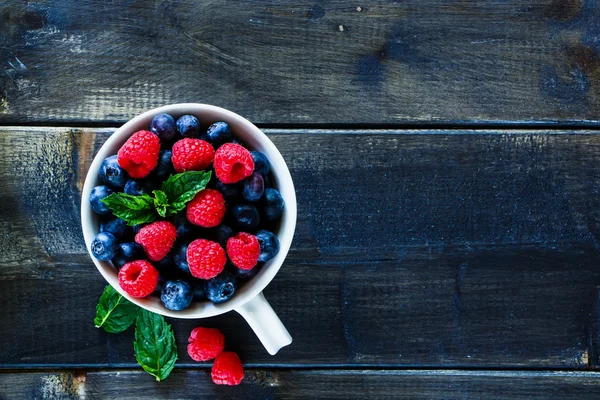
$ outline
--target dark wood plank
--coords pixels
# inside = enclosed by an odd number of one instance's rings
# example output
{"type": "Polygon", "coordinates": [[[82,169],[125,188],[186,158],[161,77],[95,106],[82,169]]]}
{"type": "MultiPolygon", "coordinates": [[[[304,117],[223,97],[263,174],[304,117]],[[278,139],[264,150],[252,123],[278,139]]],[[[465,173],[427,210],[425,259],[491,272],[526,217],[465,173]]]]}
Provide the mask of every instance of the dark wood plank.
{"type": "Polygon", "coordinates": [[[490,399],[531,400],[574,399],[596,398],[600,385],[599,373],[585,372],[492,372],[488,371],[472,372],[451,370],[443,371],[381,371],[299,370],[295,371],[275,370],[249,370],[240,386],[232,387],[217,386],[212,383],[209,370],[175,370],[167,380],[159,382],[142,372],[127,370],[123,371],[99,371],[7,373],[0,373],[0,399],[22,400],[39,399],[72,400],[87,399],[119,399],[126,400],[154,398],[185,399],[321,399],[325,398],[345,400],[350,398],[387,399],[490,399]]]}
{"type": "Polygon", "coordinates": [[[597,42],[600,8],[597,0],[558,0],[458,1],[428,0],[395,2],[380,0],[364,3],[339,0],[324,3],[311,1],[245,2],[151,1],[108,2],[101,0],[66,0],[29,3],[17,0],[4,0],[0,12],[0,122],[122,122],[149,108],[176,102],[202,102],[227,107],[258,123],[346,123],[495,122],[597,122],[600,111],[600,50],[597,42]]]}
{"type": "MultiPolygon", "coordinates": [[[[600,135],[583,132],[426,131],[352,132],[304,131],[267,131],[288,162],[297,188],[299,207],[298,229],[287,263],[265,293],[294,337],[295,343],[274,357],[268,355],[242,319],[234,313],[202,321],[173,321],[180,347],[180,365],[195,365],[185,353],[186,338],[195,325],[217,326],[225,332],[230,348],[240,352],[245,362],[257,366],[297,365],[420,366],[585,368],[597,365],[599,258],[598,250],[600,135]]],[[[95,305],[104,283],[85,252],[78,218],[79,190],[92,156],[111,131],[106,129],[2,128],[0,132],[0,205],[0,303],[5,304],[0,332],[0,366],[5,368],[48,365],[133,366],[132,332],[112,336],[94,328],[92,322],[95,305]]]]}

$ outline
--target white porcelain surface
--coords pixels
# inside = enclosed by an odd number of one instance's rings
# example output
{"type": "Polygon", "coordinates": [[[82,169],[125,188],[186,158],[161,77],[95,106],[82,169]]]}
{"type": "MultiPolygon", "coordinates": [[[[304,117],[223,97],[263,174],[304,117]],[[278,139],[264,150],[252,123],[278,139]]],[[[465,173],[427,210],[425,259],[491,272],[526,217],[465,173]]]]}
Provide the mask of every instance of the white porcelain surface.
{"type": "MultiPolygon", "coordinates": [[[[170,317],[190,319],[203,318],[218,315],[236,309],[243,315],[253,319],[250,326],[260,324],[260,316],[245,312],[240,308],[246,303],[256,297],[254,303],[261,302],[262,296],[257,297],[274,277],[280,268],[289,250],[293,237],[296,223],[297,207],[294,186],[287,166],[283,158],[275,146],[266,135],[246,119],[230,111],[214,106],[192,103],[165,106],[148,111],[134,118],[115,131],[99,150],[90,167],[84,185],[82,194],[81,215],[82,225],[86,246],[90,252],[90,244],[99,229],[99,219],[91,209],[88,199],[92,188],[100,184],[96,175],[101,163],[108,156],[116,154],[121,145],[135,132],[142,129],[147,130],[152,119],[156,114],[167,113],[177,119],[180,115],[189,114],[196,116],[204,127],[216,121],[225,121],[230,125],[234,134],[252,149],[263,152],[271,162],[274,179],[274,186],[278,188],[286,204],[279,229],[277,233],[280,243],[280,251],[273,259],[266,263],[254,278],[242,286],[230,301],[217,305],[207,302],[194,302],[188,309],[181,311],[172,311],[165,308],[156,296],[140,299],[133,298],[123,291],[118,284],[117,272],[110,263],[99,261],[89,254],[97,268],[110,285],[130,301],[150,311],[170,317]]],[[[276,347],[289,344],[291,339],[275,315],[275,321],[271,315],[268,321],[264,321],[265,325],[272,325],[274,329],[283,328],[282,334],[279,338],[279,343],[273,343],[274,338],[264,338],[259,336],[263,342],[267,340],[271,341],[270,345],[265,344],[271,354],[277,351],[276,347]],[[280,326],[275,326],[278,321],[280,326]]],[[[263,305],[270,307],[265,300],[263,305]]]]}

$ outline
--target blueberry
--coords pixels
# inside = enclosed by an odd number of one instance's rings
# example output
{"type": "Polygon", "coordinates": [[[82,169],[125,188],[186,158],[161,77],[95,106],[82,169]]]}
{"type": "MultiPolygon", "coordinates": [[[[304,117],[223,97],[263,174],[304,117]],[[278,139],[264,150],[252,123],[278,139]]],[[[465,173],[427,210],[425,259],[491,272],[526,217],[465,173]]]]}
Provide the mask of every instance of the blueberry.
{"type": "Polygon", "coordinates": [[[268,230],[262,230],[254,234],[258,240],[260,247],[261,252],[258,260],[261,262],[265,262],[273,258],[278,253],[279,249],[279,241],[276,235],[268,230]]]}
{"type": "Polygon", "coordinates": [[[173,221],[177,231],[177,237],[181,238],[187,236],[193,231],[194,227],[187,219],[185,211],[176,215],[173,221]]]}
{"type": "Polygon", "coordinates": [[[154,293],[160,296],[162,289],[167,280],[166,279],[163,275],[159,274],[158,282],[156,287],[154,291],[154,293]]]}
{"type": "Polygon", "coordinates": [[[242,194],[245,200],[252,202],[257,201],[261,198],[264,192],[264,181],[262,175],[258,173],[254,172],[248,177],[244,179],[242,183],[243,189],[242,194]]]}
{"type": "Polygon", "coordinates": [[[223,224],[216,228],[216,239],[219,244],[225,249],[227,240],[231,237],[235,235],[234,234],[233,230],[228,226],[223,224]]]}
{"type": "Polygon", "coordinates": [[[102,162],[98,175],[99,179],[103,184],[107,185],[113,189],[122,189],[129,178],[129,176],[125,170],[120,167],[117,161],[117,155],[112,156],[108,157],[102,162]]]}
{"type": "Polygon", "coordinates": [[[271,169],[270,163],[268,159],[264,153],[257,151],[250,151],[254,161],[254,167],[255,165],[254,171],[257,172],[263,176],[267,176],[271,169]]]}
{"type": "Polygon", "coordinates": [[[127,194],[132,195],[139,196],[143,194],[151,194],[153,190],[159,189],[158,188],[155,183],[146,180],[142,181],[129,180],[125,185],[124,192],[127,194]]]}
{"type": "Polygon", "coordinates": [[[230,299],[235,293],[237,285],[237,280],[234,275],[227,271],[222,271],[219,275],[205,283],[205,290],[207,298],[215,304],[222,303],[230,299]]]}
{"type": "Polygon", "coordinates": [[[263,206],[262,211],[267,220],[272,221],[278,220],[281,216],[283,212],[285,204],[283,199],[278,191],[274,189],[270,188],[265,190],[264,195],[262,199],[263,206]]]}
{"type": "Polygon", "coordinates": [[[182,243],[175,246],[173,253],[173,259],[174,263],[179,269],[185,273],[190,274],[190,271],[187,259],[187,250],[190,243],[182,243]]]}
{"type": "Polygon", "coordinates": [[[173,257],[171,253],[169,253],[169,254],[159,261],[154,263],[154,265],[156,269],[162,272],[168,272],[173,271],[174,267],[173,257]]]}
{"type": "Polygon", "coordinates": [[[264,185],[265,189],[270,188],[272,188],[271,179],[272,178],[268,175],[264,176],[263,177],[264,181],[264,185]]]}
{"type": "Polygon", "coordinates": [[[235,222],[239,229],[243,231],[248,231],[255,230],[258,226],[260,222],[259,214],[255,206],[244,204],[233,206],[232,215],[235,222]]]}
{"type": "Polygon", "coordinates": [[[236,278],[240,280],[245,281],[249,280],[255,276],[260,269],[260,266],[258,265],[253,268],[249,270],[246,270],[238,268],[233,265],[232,264],[229,268],[233,273],[236,277],[236,278]]]}
{"type": "Polygon", "coordinates": [[[137,234],[140,230],[140,229],[146,225],[147,224],[139,224],[132,227],[132,229],[134,234],[137,234]]]}
{"type": "Polygon", "coordinates": [[[169,176],[175,173],[175,171],[172,162],[172,150],[162,150],[159,154],[158,163],[152,173],[155,178],[159,181],[163,181],[167,180],[169,176]]]}
{"type": "Polygon", "coordinates": [[[230,140],[232,135],[230,126],[224,122],[216,122],[209,127],[207,131],[207,137],[209,142],[214,143],[222,143],[230,140]]]}
{"type": "Polygon", "coordinates": [[[224,198],[227,203],[236,203],[239,199],[239,192],[240,192],[238,184],[225,184],[217,180],[214,184],[214,188],[222,194],[224,198]]]}
{"type": "Polygon", "coordinates": [[[110,260],[115,257],[118,247],[118,242],[115,236],[110,233],[104,232],[99,232],[95,237],[90,246],[93,256],[99,260],[104,261],[110,260]]]}
{"type": "Polygon", "coordinates": [[[143,248],[138,244],[134,242],[124,242],[119,245],[115,258],[112,259],[113,264],[117,267],[120,268],[125,264],[129,262],[146,258],[143,248]]]}
{"type": "Polygon", "coordinates": [[[171,310],[176,310],[174,311],[182,310],[190,306],[193,296],[193,291],[191,287],[187,282],[179,280],[168,281],[162,286],[160,298],[165,307],[171,310]]]}
{"type": "Polygon", "coordinates": [[[110,218],[102,221],[100,225],[100,232],[107,232],[113,234],[117,239],[121,239],[125,236],[130,234],[132,232],[132,228],[128,226],[125,221],[117,217],[110,217],[110,218]]]}
{"type": "Polygon", "coordinates": [[[174,118],[170,115],[166,114],[157,114],[152,120],[150,126],[150,131],[157,135],[161,141],[168,141],[172,140],[175,136],[176,132],[175,122],[174,118]]]}
{"type": "Polygon", "coordinates": [[[193,138],[200,136],[200,124],[197,118],[191,115],[183,115],[178,119],[176,124],[177,126],[177,130],[182,137],[193,138]]]}
{"type": "Polygon", "coordinates": [[[92,189],[89,199],[91,207],[97,214],[102,215],[107,215],[111,214],[111,210],[103,203],[100,201],[113,193],[113,191],[108,187],[103,185],[101,186],[97,186],[92,189]]]}
{"type": "Polygon", "coordinates": [[[206,296],[205,287],[204,281],[199,281],[194,285],[193,286],[193,300],[196,301],[202,301],[206,300],[206,296]]]}

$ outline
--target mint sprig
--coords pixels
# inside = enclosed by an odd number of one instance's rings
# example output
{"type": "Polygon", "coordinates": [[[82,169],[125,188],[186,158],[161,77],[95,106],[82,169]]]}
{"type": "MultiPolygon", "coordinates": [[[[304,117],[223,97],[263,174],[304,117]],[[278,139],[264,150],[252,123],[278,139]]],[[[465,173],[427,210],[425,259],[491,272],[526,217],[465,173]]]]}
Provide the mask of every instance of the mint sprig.
{"type": "Polygon", "coordinates": [[[175,337],[172,329],[170,325],[166,323],[163,316],[141,309],[137,316],[136,323],[134,347],[135,355],[136,359],[145,371],[156,378],[159,381],[166,379],[174,368],[177,357],[177,347],[175,337]]]}
{"type": "Polygon", "coordinates": [[[161,190],[157,190],[153,191],[154,198],[147,194],[136,196],[123,193],[113,193],[101,201],[112,211],[115,216],[123,220],[130,226],[149,223],[156,221],[159,217],[166,218],[175,215],[184,209],[187,203],[193,199],[196,194],[205,188],[211,177],[211,171],[190,171],[172,175],[161,185],[161,190]]]}
{"type": "Polygon", "coordinates": [[[102,327],[106,332],[113,333],[119,333],[124,331],[132,325],[136,318],[139,307],[126,299],[109,285],[105,289],[99,300],[96,310],[96,315],[94,322],[96,328],[102,327]]]}
{"type": "Polygon", "coordinates": [[[138,196],[121,193],[112,193],[111,195],[101,200],[112,212],[117,217],[124,220],[129,226],[153,222],[157,219],[158,215],[154,206],[154,199],[150,196],[146,194],[138,196]]]}

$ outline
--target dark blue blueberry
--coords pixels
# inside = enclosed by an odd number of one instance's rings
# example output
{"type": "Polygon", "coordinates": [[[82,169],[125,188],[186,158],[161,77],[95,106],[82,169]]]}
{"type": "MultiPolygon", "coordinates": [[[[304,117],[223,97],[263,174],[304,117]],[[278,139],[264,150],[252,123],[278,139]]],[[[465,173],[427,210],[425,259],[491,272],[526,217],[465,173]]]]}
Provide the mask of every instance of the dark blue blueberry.
{"type": "Polygon", "coordinates": [[[209,142],[214,143],[223,143],[230,140],[232,136],[231,129],[227,123],[223,122],[216,122],[209,127],[207,131],[207,138],[209,142]]]}
{"type": "Polygon", "coordinates": [[[234,275],[227,271],[222,271],[219,275],[205,283],[205,292],[208,299],[214,303],[222,303],[230,299],[235,293],[237,286],[237,280],[234,275]]]}
{"type": "Polygon", "coordinates": [[[242,194],[245,200],[253,202],[257,201],[261,198],[264,192],[264,181],[262,175],[256,172],[254,172],[248,177],[243,180],[242,185],[243,189],[242,194]]]}
{"type": "Polygon", "coordinates": [[[260,269],[260,265],[258,265],[253,268],[249,270],[247,270],[241,269],[233,265],[232,264],[229,268],[231,272],[235,275],[238,280],[245,281],[249,280],[255,276],[260,269]]]}
{"type": "Polygon", "coordinates": [[[100,225],[100,232],[107,232],[113,234],[117,239],[121,239],[125,236],[130,234],[132,232],[132,228],[128,226],[125,221],[117,217],[110,217],[110,218],[102,221],[100,225]]]}
{"type": "Polygon", "coordinates": [[[154,291],[158,296],[160,296],[162,289],[162,288],[167,281],[167,280],[163,275],[159,274],[158,282],[156,287],[154,291]]]}
{"type": "Polygon", "coordinates": [[[177,130],[182,137],[191,138],[195,138],[200,136],[200,123],[197,118],[191,115],[183,115],[178,119],[176,124],[177,126],[177,130]]]}
{"type": "Polygon", "coordinates": [[[102,261],[106,261],[110,260],[115,257],[118,247],[118,242],[115,236],[110,233],[104,232],[99,232],[95,237],[91,244],[90,248],[93,255],[97,259],[102,261]]]}
{"type": "Polygon", "coordinates": [[[107,215],[111,214],[111,210],[103,203],[100,201],[113,193],[113,191],[108,187],[103,185],[94,187],[90,193],[89,199],[91,207],[97,214],[102,215],[107,215]]]}
{"type": "Polygon", "coordinates": [[[260,174],[264,177],[267,176],[271,169],[270,163],[268,159],[264,153],[257,151],[250,151],[254,161],[254,172],[258,172],[260,174]]]}
{"type": "Polygon", "coordinates": [[[171,253],[169,253],[169,254],[159,261],[154,263],[155,268],[160,271],[165,272],[173,271],[174,267],[173,257],[171,253]]]}
{"type": "Polygon", "coordinates": [[[190,274],[190,271],[187,259],[187,250],[190,243],[180,243],[175,246],[173,253],[173,262],[179,269],[185,273],[190,274]]]}
{"type": "Polygon", "coordinates": [[[182,310],[190,306],[193,296],[193,291],[191,287],[187,282],[180,280],[176,280],[174,281],[168,281],[162,286],[160,298],[165,307],[171,310],[176,310],[174,311],[182,310]]]}
{"type": "Polygon", "coordinates": [[[177,237],[180,238],[184,237],[188,235],[193,231],[194,227],[187,219],[186,213],[185,211],[176,215],[173,221],[175,227],[177,231],[177,237]]]}
{"type": "Polygon", "coordinates": [[[152,172],[152,176],[156,178],[160,182],[167,180],[170,175],[175,174],[175,171],[172,162],[172,150],[163,150],[159,152],[158,164],[152,172]]]}
{"type": "Polygon", "coordinates": [[[242,231],[253,231],[259,226],[260,220],[259,214],[255,206],[244,204],[233,206],[232,215],[235,222],[238,228],[242,231]]]}
{"type": "Polygon", "coordinates": [[[225,184],[217,180],[214,184],[215,189],[219,191],[223,196],[227,203],[234,203],[238,201],[240,192],[238,184],[225,184]]]}
{"type": "Polygon", "coordinates": [[[117,268],[121,268],[125,264],[129,262],[146,258],[143,248],[138,244],[134,242],[125,242],[120,244],[116,256],[112,259],[113,263],[117,268]]]}
{"type": "Polygon", "coordinates": [[[231,143],[238,144],[244,146],[244,143],[240,140],[236,138],[233,138],[231,141],[231,143]]]}
{"type": "Polygon", "coordinates": [[[227,240],[231,237],[235,235],[234,234],[233,230],[228,226],[223,224],[216,228],[216,239],[219,244],[225,249],[227,240]]]}
{"type": "Polygon", "coordinates": [[[193,300],[196,301],[202,301],[206,300],[205,284],[204,281],[203,281],[197,280],[199,281],[192,283],[193,289],[193,300]]]}
{"type": "Polygon", "coordinates": [[[150,131],[154,133],[158,136],[160,140],[166,142],[171,140],[175,137],[176,131],[175,122],[174,118],[170,115],[166,114],[157,114],[152,120],[150,126],[150,131]]]}
{"type": "Polygon", "coordinates": [[[126,194],[138,196],[144,194],[152,194],[153,191],[158,189],[157,185],[153,182],[145,180],[141,181],[129,180],[126,184],[124,190],[126,194]]]}
{"type": "Polygon", "coordinates": [[[271,179],[270,175],[265,175],[267,176],[263,176],[265,189],[270,188],[272,188],[271,179]]]}
{"type": "Polygon", "coordinates": [[[132,227],[132,229],[134,234],[137,234],[140,230],[140,229],[146,225],[147,224],[139,224],[132,227]]]}
{"type": "Polygon", "coordinates": [[[258,260],[261,262],[265,262],[270,260],[278,253],[279,249],[279,240],[275,234],[266,230],[262,230],[254,234],[258,240],[260,247],[261,252],[258,260]]]}
{"type": "Polygon", "coordinates": [[[267,220],[272,221],[278,220],[281,216],[283,212],[285,205],[284,201],[279,192],[274,189],[270,188],[266,189],[264,195],[262,199],[262,207],[263,214],[267,220]]]}
{"type": "Polygon", "coordinates": [[[129,178],[129,176],[125,170],[120,167],[117,161],[117,155],[112,156],[108,157],[102,162],[98,174],[99,179],[103,184],[107,185],[113,189],[122,189],[129,178]]]}

